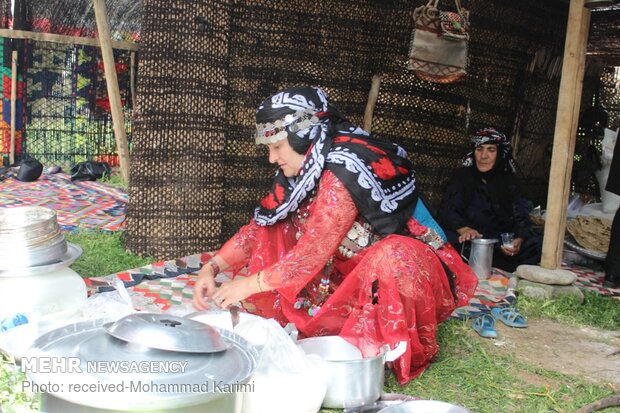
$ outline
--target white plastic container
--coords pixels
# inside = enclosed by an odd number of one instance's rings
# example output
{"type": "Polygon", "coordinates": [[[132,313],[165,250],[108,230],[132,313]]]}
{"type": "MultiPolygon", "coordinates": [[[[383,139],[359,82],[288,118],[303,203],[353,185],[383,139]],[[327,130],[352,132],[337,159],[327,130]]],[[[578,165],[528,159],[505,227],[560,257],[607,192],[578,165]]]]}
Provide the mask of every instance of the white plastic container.
{"type": "Polygon", "coordinates": [[[87,295],[86,286],[82,278],[72,269],[67,267],[50,272],[32,275],[0,276],[0,315],[6,315],[21,313],[36,317],[47,316],[53,317],[53,314],[78,313],[86,302],[87,295]]]}
{"type": "Polygon", "coordinates": [[[0,317],[5,317],[20,313],[27,315],[29,319],[39,320],[43,318],[47,319],[62,318],[81,313],[87,298],[86,286],[82,278],[69,267],[82,253],[81,247],[69,243],[67,253],[57,262],[53,264],[28,267],[17,267],[13,269],[0,272],[0,317]]]}

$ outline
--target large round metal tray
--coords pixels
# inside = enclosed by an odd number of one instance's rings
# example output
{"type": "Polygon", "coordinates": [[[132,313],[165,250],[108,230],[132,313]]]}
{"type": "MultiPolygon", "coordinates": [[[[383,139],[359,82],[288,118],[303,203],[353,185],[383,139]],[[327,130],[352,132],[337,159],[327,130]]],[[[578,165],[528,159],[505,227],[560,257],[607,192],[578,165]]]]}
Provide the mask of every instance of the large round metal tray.
{"type": "Polygon", "coordinates": [[[160,411],[167,408],[180,408],[208,402],[222,397],[225,390],[234,390],[247,383],[257,364],[257,352],[246,340],[231,332],[219,329],[222,338],[231,345],[228,350],[216,353],[184,353],[152,349],[130,344],[109,335],[102,327],[106,320],[100,319],[75,323],[51,331],[42,335],[33,343],[27,356],[22,358],[22,370],[27,360],[49,361],[51,356],[68,363],[75,363],[76,371],[69,370],[60,374],[57,368],[50,371],[33,371],[25,369],[28,379],[37,384],[47,384],[50,394],[61,399],[86,406],[112,410],[137,410],[160,411]],[[156,371],[154,367],[165,368],[171,367],[175,363],[187,363],[181,371],[156,371]],[[84,388],[90,386],[98,391],[76,392],[69,391],[70,386],[78,384],[84,388]],[[136,365],[144,366],[154,362],[152,367],[139,372],[131,371],[136,365]],[[104,390],[103,385],[114,386],[114,390],[104,390]],[[112,368],[118,368],[118,372],[111,372],[112,368]]]}
{"type": "Polygon", "coordinates": [[[568,247],[569,249],[578,253],[584,256],[595,260],[604,261],[607,254],[592,250],[587,249],[580,246],[572,235],[566,234],[564,241],[564,245],[568,247]]]}
{"type": "Polygon", "coordinates": [[[35,266],[29,266],[27,262],[20,261],[18,260],[13,262],[11,267],[7,269],[0,268],[0,277],[7,276],[5,277],[26,276],[50,273],[67,267],[74,263],[77,258],[81,255],[83,251],[81,247],[75,244],[67,243],[67,252],[53,262],[47,264],[35,266]]]}
{"type": "Polygon", "coordinates": [[[21,358],[26,355],[29,347],[39,336],[52,330],[66,325],[75,323],[81,317],[76,309],[71,309],[58,313],[53,313],[47,316],[38,317],[36,320],[30,320],[28,323],[16,326],[0,334],[0,352],[12,357],[17,364],[21,364],[21,358]]]}
{"type": "Polygon", "coordinates": [[[386,408],[393,405],[400,404],[406,401],[411,401],[418,400],[418,398],[411,396],[403,394],[393,393],[383,393],[379,399],[373,403],[362,406],[347,408],[344,409],[344,413],[377,413],[386,408]]]}
{"type": "Polygon", "coordinates": [[[471,411],[461,406],[456,405],[441,401],[431,400],[416,400],[412,401],[407,401],[402,403],[389,406],[379,411],[379,413],[472,413],[471,411]]]}

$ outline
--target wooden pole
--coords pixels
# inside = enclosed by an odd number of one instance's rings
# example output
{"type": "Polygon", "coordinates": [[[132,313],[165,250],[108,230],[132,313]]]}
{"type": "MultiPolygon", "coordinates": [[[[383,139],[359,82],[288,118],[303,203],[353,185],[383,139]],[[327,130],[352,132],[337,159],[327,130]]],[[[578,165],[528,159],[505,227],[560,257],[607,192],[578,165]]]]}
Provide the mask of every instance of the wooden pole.
{"type": "Polygon", "coordinates": [[[105,5],[105,0],[93,0],[96,20],[104,66],[108,96],[110,104],[113,124],[113,128],[117,146],[117,150],[119,157],[121,172],[125,182],[129,183],[129,154],[128,145],[125,132],[125,124],[120,95],[117,76],[112,47],[110,30],[105,5]]]}
{"type": "Polygon", "coordinates": [[[132,103],[132,110],[135,111],[136,109],[136,100],[135,91],[136,93],[135,84],[136,64],[135,60],[135,55],[136,55],[135,51],[131,51],[130,54],[130,91],[132,103]]]}
{"type": "Polygon", "coordinates": [[[17,85],[17,80],[18,75],[17,70],[17,66],[18,52],[15,50],[13,50],[11,60],[11,84],[10,107],[10,144],[9,161],[9,165],[13,165],[15,163],[16,127],[16,119],[17,85]]]}
{"type": "Polygon", "coordinates": [[[365,110],[363,121],[363,129],[369,133],[371,132],[372,119],[374,110],[378,96],[381,80],[381,75],[374,75],[372,78],[371,88],[369,94],[368,101],[365,110]]]}
{"type": "Polygon", "coordinates": [[[544,230],[544,237],[541,262],[541,267],[549,269],[557,269],[561,263],[566,224],[567,203],[570,192],[570,184],[580,108],[585,62],[585,56],[590,17],[590,11],[584,7],[584,0],[570,0],[570,4],[557,111],[556,118],[547,203],[547,212],[544,230]]]}
{"type": "MultiPolygon", "coordinates": [[[[77,44],[97,47],[101,44],[98,39],[94,38],[61,35],[49,33],[35,32],[20,30],[4,29],[0,28],[0,37],[15,39],[28,39],[38,41],[48,42],[73,45],[77,44]]],[[[117,49],[139,51],[139,45],[126,41],[117,41],[113,40],[111,41],[113,48],[117,49]]]]}

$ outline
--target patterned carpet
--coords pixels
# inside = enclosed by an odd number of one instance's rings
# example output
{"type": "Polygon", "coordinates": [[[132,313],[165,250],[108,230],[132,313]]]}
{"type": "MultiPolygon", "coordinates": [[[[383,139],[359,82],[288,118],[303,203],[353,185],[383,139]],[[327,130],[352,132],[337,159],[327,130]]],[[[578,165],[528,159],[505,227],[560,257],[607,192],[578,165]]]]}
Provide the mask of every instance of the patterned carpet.
{"type": "Polygon", "coordinates": [[[599,294],[612,296],[617,299],[620,299],[620,288],[606,288],[602,286],[604,279],[604,273],[595,271],[589,268],[576,266],[572,267],[563,266],[563,269],[569,270],[577,275],[577,279],[575,284],[579,287],[598,292],[599,294]]]}
{"type": "Polygon", "coordinates": [[[56,210],[58,222],[63,231],[72,231],[80,228],[91,229],[100,229],[108,231],[118,231],[123,229],[125,224],[125,207],[128,198],[126,193],[122,190],[97,181],[77,182],[71,182],[68,174],[59,173],[51,175],[43,175],[37,180],[33,182],[23,182],[10,178],[0,182],[0,207],[37,206],[47,207],[56,210]]]}
{"type": "MultiPolygon", "coordinates": [[[[90,294],[113,290],[112,281],[118,276],[124,283],[134,303],[139,303],[138,307],[153,311],[169,311],[177,306],[183,306],[187,311],[191,311],[191,303],[193,291],[194,279],[202,264],[210,258],[212,253],[204,253],[169,261],[164,261],[138,268],[103,277],[90,278],[85,280],[90,294]]],[[[502,307],[514,305],[517,299],[514,289],[517,279],[508,273],[495,269],[490,279],[480,281],[475,296],[467,306],[459,308],[453,313],[453,317],[461,319],[473,318],[490,311],[491,308],[497,306],[502,307]]],[[[620,289],[606,289],[601,286],[603,275],[584,268],[572,268],[564,267],[578,275],[577,286],[620,299],[620,289]]],[[[225,272],[218,277],[223,281],[230,275],[225,272]]]]}

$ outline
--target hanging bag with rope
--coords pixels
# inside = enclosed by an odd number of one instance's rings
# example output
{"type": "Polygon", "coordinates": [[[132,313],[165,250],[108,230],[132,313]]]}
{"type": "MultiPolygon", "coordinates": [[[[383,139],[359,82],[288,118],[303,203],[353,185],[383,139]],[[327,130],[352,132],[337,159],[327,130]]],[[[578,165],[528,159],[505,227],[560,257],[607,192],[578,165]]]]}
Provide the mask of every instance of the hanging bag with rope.
{"type": "Polygon", "coordinates": [[[416,8],[414,12],[415,25],[410,44],[408,69],[413,70],[416,76],[421,79],[437,83],[452,83],[466,75],[469,34],[469,12],[461,6],[460,0],[455,0],[456,12],[438,10],[439,0],[429,0],[427,4],[416,8]]]}

